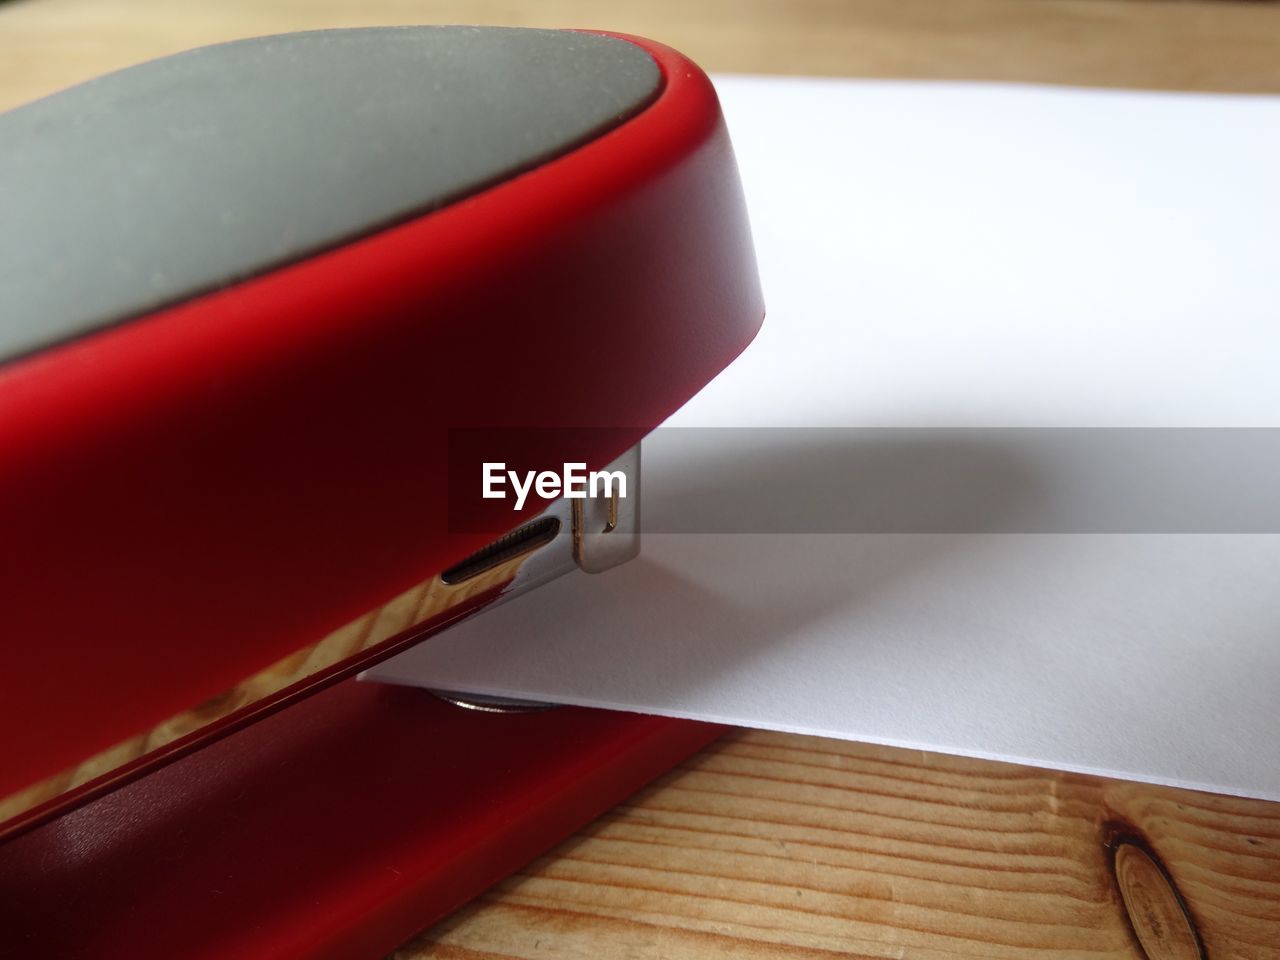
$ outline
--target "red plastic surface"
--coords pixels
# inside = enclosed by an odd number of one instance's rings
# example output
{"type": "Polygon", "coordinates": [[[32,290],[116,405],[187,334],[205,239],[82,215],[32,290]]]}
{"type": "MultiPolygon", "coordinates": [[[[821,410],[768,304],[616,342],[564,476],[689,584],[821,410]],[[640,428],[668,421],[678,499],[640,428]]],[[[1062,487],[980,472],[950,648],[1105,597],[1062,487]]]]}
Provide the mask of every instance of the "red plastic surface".
{"type": "Polygon", "coordinates": [[[421,690],[346,681],[0,847],[0,957],[4,960],[201,960],[374,960],[534,857],[718,735],[720,728],[705,724],[575,708],[516,715],[482,714],[448,705],[421,690]]]}
{"type": "MultiPolygon", "coordinates": [[[[444,461],[447,428],[467,426],[623,426],[614,448],[591,451],[591,466],[602,465],[680,406],[750,341],[763,314],[738,179],[713,89],[698,68],[666,47],[637,40],[659,60],[666,86],[650,107],[593,142],[467,200],[286,268],[0,368],[0,795],[48,775],[216,693],[417,583],[481,545],[486,536],[445,532],[444,461]]],[[[548,464],[585,457],[557,447],[551,431],[542,456],[548,464]]]]}

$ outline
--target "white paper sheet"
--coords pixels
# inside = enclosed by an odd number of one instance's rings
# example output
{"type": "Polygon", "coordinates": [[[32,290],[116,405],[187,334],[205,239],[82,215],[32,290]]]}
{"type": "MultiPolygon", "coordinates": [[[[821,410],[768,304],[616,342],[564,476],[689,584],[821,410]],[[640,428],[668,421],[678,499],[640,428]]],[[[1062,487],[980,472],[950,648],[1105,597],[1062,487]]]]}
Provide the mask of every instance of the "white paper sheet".
{"type": "MultiPolygon", "coordinates": [[[[1278,427],[1280,414],[1280,98],[1136,93],[968,85],[720,77],[719,85],[747,191],[770,316],[749,351],[670,421],[683,427],[1278,427]]],[[[376,679],[658,713],[1005,759],[1280,800],[1280,536],[1274,533],[1054,532],[1055,499],[1073,495],[1054,460],[1017,445],[1000,455],[1016,466],[983,493],[997,512],[1015,500],[1026,523],[945,533],[647,533],[641,559],[598,577],[574,574],[452,630],[373,671],[376,679]]],[[[722,490],[747,529],[787,529],[777,505],[789,492],[809,513],[834,493],[821,450],[769,449],[735,431],[662,431],[645,445],[644,510],[672,531],[722,490]]],[[[890,451],[866,498],[911,485],[913,458],[890,451]]]]}

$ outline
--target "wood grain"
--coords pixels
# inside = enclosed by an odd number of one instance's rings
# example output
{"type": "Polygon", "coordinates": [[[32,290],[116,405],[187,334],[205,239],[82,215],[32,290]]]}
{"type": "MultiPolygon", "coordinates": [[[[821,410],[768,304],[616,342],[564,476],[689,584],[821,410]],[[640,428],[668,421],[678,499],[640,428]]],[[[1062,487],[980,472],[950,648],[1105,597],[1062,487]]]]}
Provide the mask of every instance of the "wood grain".
{"type": "MultiPolygon", "coordinates": [[[[1280,958],[1280,805],[915,752],[758,732],[741,732],[720,742],[462,911],[396,952],[396,960],[511,958],[723,960],[860,957],[963,958],[1280,958]]],[[[1280,91],[1280,8],[1270,3],[1097,0],[621,0],[607,5],[579,0],[375,0],[229,0],[215,5],[186,0],[21,0],[0,5],[0,110],[117,67],[203,43],[286,30],[388,23],[456,22],[598,27],[647,35],[675,45],[711,70],[863,76],[982,79],[1170,89],[1280,91]]]]}
{"type": "Polygon", "coordinates": [[[732,734],[395,955],[395,960],[507,958],[815,958],[851,957],[972,958],[1142,958],[1169,960],[1199,956],[1200,939],[1209,958],[1280,958],[1280,805],[919,752],[760,732],[732,734]]]}
{"type": "Polygon", "coordinates": [[[575,0],[382,0],[359,3],[348,0],[167,0],[21,0],[0,6],[0,110],[106,71],[204,43],[289,30],[382,24],[429,23],[485,23],[553,27],[589,27],[641,34],[673,45],[710,70],[860,76],[983,79],[1176,89],[1280,91],[1280,11],[1271,3],[1132,2],[1128,0],[619,0],[606,4],[575,0]]]}
{"type": "Polygon", "coordinates": [[[1136,842],[1124,841],[1114,845],[1112,859],[1113,876],[1130,924],[1141,947],[1150,956],[1168,957],[1172,960],[1193,960],[1204,955],[1204,947],[1192,916],[1172,879],[1151,854],[1136,842]]]}

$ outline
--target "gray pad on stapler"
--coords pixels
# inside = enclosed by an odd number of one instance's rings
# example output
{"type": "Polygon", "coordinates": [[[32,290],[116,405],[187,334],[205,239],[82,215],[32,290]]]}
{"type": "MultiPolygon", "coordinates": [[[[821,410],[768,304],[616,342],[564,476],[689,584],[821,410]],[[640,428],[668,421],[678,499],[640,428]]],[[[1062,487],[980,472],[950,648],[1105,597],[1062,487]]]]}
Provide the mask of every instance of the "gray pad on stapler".
{"type": "Polygon", "coordinates": [[[238,41],[166,57],[93,80],[0,115],[0,363],[226,285],[449,203],[569,150],[644,108],[660,88],[660,70],[647,52],[623,40],[573,32],[467,27],[395,27],[311,32],[238,41]]]}

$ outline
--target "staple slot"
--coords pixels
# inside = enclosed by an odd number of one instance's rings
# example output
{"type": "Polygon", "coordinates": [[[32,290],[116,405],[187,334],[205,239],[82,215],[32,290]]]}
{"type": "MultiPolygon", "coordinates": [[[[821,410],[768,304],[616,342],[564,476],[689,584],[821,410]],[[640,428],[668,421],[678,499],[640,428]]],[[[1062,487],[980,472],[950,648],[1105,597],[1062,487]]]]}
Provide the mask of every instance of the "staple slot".
{"type": "Polygon", "coordinates": [[[450,585],[465,582],[506,562],[544,546],[558,535],[562,523],[557,517],[543,517],[526,524],[490,543],[440,574],[441,582],[450,585]]]}

